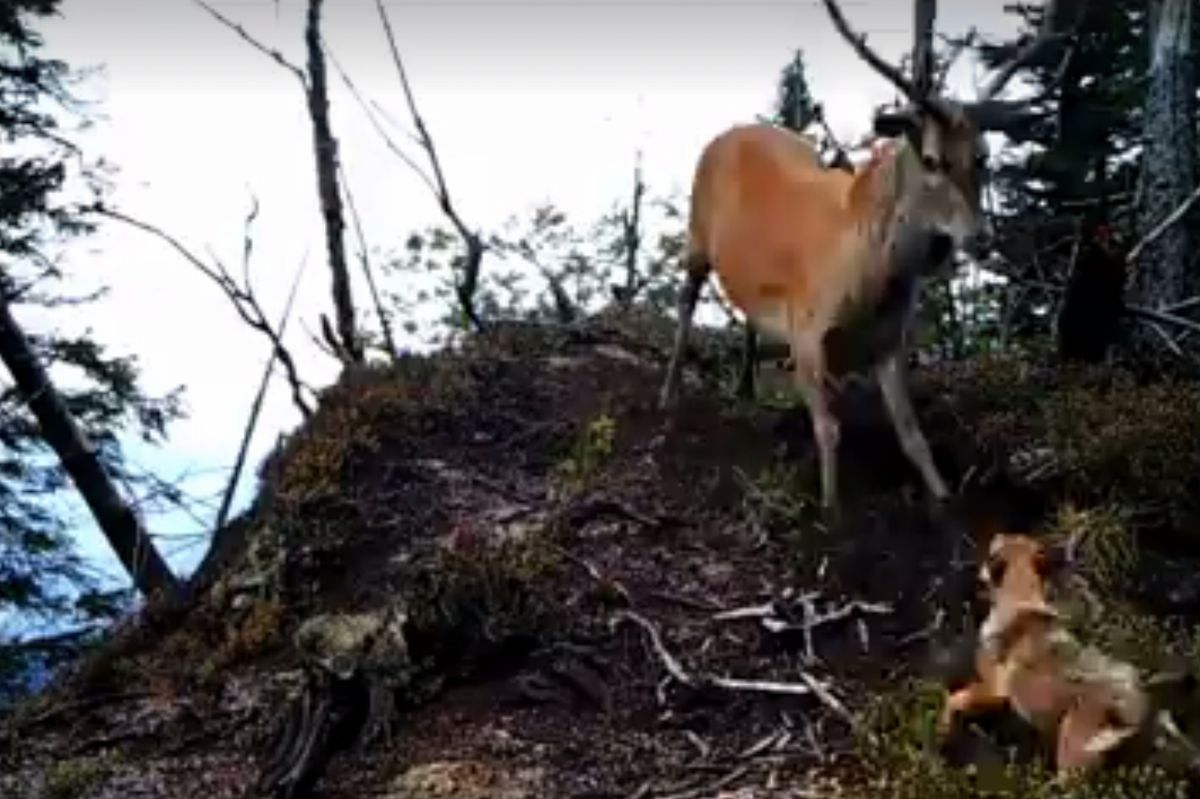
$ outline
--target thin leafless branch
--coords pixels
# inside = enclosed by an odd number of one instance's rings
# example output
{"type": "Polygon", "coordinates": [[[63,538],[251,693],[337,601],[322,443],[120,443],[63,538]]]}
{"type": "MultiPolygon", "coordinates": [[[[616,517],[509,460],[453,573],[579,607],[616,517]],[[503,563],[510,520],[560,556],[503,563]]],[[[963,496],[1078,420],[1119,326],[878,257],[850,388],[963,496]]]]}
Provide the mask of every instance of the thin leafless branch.
{"type": "Polygon", "coordinates": [[[395,363],[398,353],[389,316],[385,309],[375,280],[364,230],[358,213],[344,168],[339,164],[342,186],[360,250],[359,259],[380,324],[382,336],[390,359],[395,363]]]}
{"type": "Polygon", "coordinates": [[[1130,265],[1134,265],[1144,249],[1158,239],[1175,224],[1183,218],[1200,199],[1200,187],[1197,187],[1185,201],[1181,204],[1131,248],[1125,261],[1130,265]]]}
{"type": "Polygon", "coordinates": [[[249,286],[239,286],[220,262],[215,259],[212,265],[207,264],[172,235],[154,225],[98,204],[89,209],[94,213],[122,222],[149,234],[166,243],[194,267],[216,284],[226,295],[241,319],[249,326],[263,334],[271,341],[276,357],[284,367],[292,392],[293,402],[306,420],[312,417],[313,410],[304,396],[304,385],[300,378],[293,358],[283,343],[280,335],[266,318],[256,297],[249,286]]]}
{"type": "Polygon", "coordinates": [[[432,178],[412,157],[400,147],[379,121],[372,109],[349,76],[340,64],[326,43],[325,50],[328,57],[345,85],[362,109],[364,114],[389,149],[409,167],[425,184],[435,199],[439,196],[438,189],[432,178]]]}
{"type": "Polygon", "coordinates": [[[416,129],[419,142],[427,154],[433,174],[436,198],[442,211],[462,238],[466,251],[462,277],[455,287],[464,314],[475,329],[480,329],[482,325],[475,309],[474,301],[484,249],[484,245],[480,235],[468,227],[459,214],[452,200],[435,143],[420,112],[386,11],[382,0],[376,0],[376,6],[405,97],[407,106],[416,129]]]}
{"type": "MultiPolygon", "coordinates": [[[[219,531],[225,526],[249,448],[269,387],[274,368],[278,358],[276,349],[273,347],[265,366],[262,378],[247,420],[232,471],[214,522],[213,531],[219,531]]],[[[278,335],[283,336],[290,318],[300,280],[308,260],[304,258],[298,268],[277,327],[278,335]]]]}
{"type": "Polygon", "coordinates": [[[302,69],[288,61],[279,50],[267,46],[251,35],[244,27],[225,16],[203,0],[192,0],[219,22],[231,30],[253,47],[293,74],[299,81],[307,93],[308,84],[305,74],[302,69]]]}

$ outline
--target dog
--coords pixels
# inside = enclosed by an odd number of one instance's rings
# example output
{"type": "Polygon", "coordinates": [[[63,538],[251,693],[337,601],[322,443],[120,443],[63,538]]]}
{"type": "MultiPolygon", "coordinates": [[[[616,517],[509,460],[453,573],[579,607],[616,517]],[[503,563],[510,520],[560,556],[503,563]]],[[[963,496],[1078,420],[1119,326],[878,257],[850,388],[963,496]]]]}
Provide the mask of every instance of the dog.
{"type": "Polygon", "coordinates": [[[938,721],[938,732],[945,740],[954,730],[958,718],[981,711],[1009,708],[1030,724],[1054,752],[1054,764],[1060,776],[1101,766],[1109,755],[1152,724],[1151,702],[1136,668],[1080,643],[1070,632],[1057,610],[1046,600],[1048,579],[1066,562],[1059,549],[1047,547],[1029,536],[998,533],[991,538],[988,555],[978,573],[989,603],[989,612],[981,626],[976,647],[973,679],[948,694],[938,721]]]}

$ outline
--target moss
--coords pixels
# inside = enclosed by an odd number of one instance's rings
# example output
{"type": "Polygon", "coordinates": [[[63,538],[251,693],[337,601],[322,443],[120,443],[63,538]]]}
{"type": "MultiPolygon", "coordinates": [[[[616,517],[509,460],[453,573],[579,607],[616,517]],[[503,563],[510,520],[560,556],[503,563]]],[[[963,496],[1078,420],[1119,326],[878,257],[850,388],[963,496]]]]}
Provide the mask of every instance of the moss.
{"type": "Polygon", "coordinates": [[[601,414],[584,425],[573,446],[570,455],[558,465],[557,473],[569,491],[579,491],[585,488],[595,477],[599,470],[612,453],[617,429],[615,420],[609,414],[601,414]]]}
{"type": "Polygon", "coordinates": [[[924,681],[909,681],[890,694],[874,698],[860,716],[862,726],[857,736],[856,766],[841,781],[842,790],[829,795],[858,799],[963,799],[986,796],[998,799],[1107,799],[1151,797],[1187,797],[1186,779],[1151,766],[1113,768],[1058,782],[1052,772],[1039,762],[1017,763],[1011,759],[963,767],[952,766],[940,754],[934,726],[943,696],[940,686],[924,681]]]}
{"type": "Polygon", "coordinates": [[[74,758],[60,761],[51,765],[45,773],[43,795],[44,799],[77,799],[85,795],[99,781],[103,774],[102,764],[96,758],[74,758]]]}
{"type": "Polygon", "coordinates": [[[1139,555],[1136,539],[1131,531],[1125,510],[1113,505],[1078,510],[1074,504],[1068,503],[1060,507],[1049,528],[1049,535],[1071,546],[1074,552],[1076,567],[1093,586],[1106,593],[1115,593],[1127,587],[1135,574],[1139,555]]]}
{"type": "Polygon", "coordinates": [[[1138,383],[1127,373],[1114,369],[1057,367],[1033,363],[1008,355],[987,355],[964,362],[925,370],[919,379],[923,389],[947,397],[963,429],[970,432],[979,448],[1006,459],[1017,453],[1045,449],[1053,454],[1056,475],[1065,497],[1090,506],[1118,503],[1137,511],[1143,523],[1161,523],[1183,528],[1200,516],[1200,385],[1179,382],[1138,383]]]}
{"type": "Polygon", "coordinates": [[[563,610],[558,591],[562,581],[564,563],[558,548],[550,541],[548,532],[542,529],[525,533],[522,537],[498,542],[476,541],[441,550],[416,567],[405,579],[405,600],[409,613],[410,642],[414,660],[427,659],[426,665],[439,665],[461,675],[473,671],[495,651],[550,638],[562,627],[563,610]]]}

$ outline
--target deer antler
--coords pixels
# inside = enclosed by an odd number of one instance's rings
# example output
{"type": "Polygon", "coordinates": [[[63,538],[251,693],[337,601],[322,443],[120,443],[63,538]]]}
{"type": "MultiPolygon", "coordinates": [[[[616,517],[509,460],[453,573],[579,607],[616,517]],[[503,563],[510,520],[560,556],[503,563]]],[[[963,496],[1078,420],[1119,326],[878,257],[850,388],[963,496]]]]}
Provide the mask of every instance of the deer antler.
{"type": "Polygon", "coordinates": [[[888,63],[868,46],[865,34],[857,34],[851,29],[836,0],[823,0],[834,25],[840,34],[863,60],[892,83],[914,102],[921,101],[912,82],[907,79],[898,68],[888,63]]]}
{"type": "Polygon", "coordinates": [[[916,106],[926,113],[940,119],[946,119],[946,110],[936,99],[922,93],[914,83],[904,76],[900,69],[886,61],[867,45],[865,34],[856,34],[847,21],[836,0],[822,0],[835,27],[839,33],[865,62],[893,84],[916,106]]]}

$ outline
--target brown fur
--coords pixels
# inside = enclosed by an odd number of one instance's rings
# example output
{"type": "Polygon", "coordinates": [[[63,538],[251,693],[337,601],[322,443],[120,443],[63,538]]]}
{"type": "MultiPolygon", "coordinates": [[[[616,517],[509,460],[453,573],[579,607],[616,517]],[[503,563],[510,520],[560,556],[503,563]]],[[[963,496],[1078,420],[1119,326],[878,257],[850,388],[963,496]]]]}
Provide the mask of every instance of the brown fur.
{"type": "Polygon", "coordinates": [[[991,610],[982,628],[976,655],[976,680],[948,695],[938,722],[941,734],[949,734],[960,715],[1007,706],[1035,727],[1054,746],[1056,766],[1060,773],[1098,767],[1110,753],[1144,729],[1151,719],[1150,702],[1133,667],[1080,644],[1066,628],[1056,611],[1046,601],[1045,581],[1050,560],[1041,544],[1026,536],[999,534],[992,539],[987,560],[979,572],[989,594],[991,610]]]}
{"type": "Polygon", "coordinates": [[[914,415],[905,385],[904,360],[919,280],[948,262],[951,248],[969,241],[982,230],[976,157],[981,152],[977,129],[964,117],[947,113],[947,122],[928,118],[908,135],[879,143],[868,163],[852,173],[822,166],[816,149],[802,136],[768,124],[736,126],[718,136],[703,150],[694,176],[686,258],[688,278],[681,296],[675,351],[663,387],[661,404],[667,407],[675,393],[682,355],[700,288],[713,269],[728,300],[746,315],[749,325],[789,344],[796,383],[811,412],[821,461],[823,505],[831,509],[836,503],[836,452],[840,429],[828,406],[838,378],[845,373],[874,369],[902,446],[935,497],[949,495],[914,415]]]}

